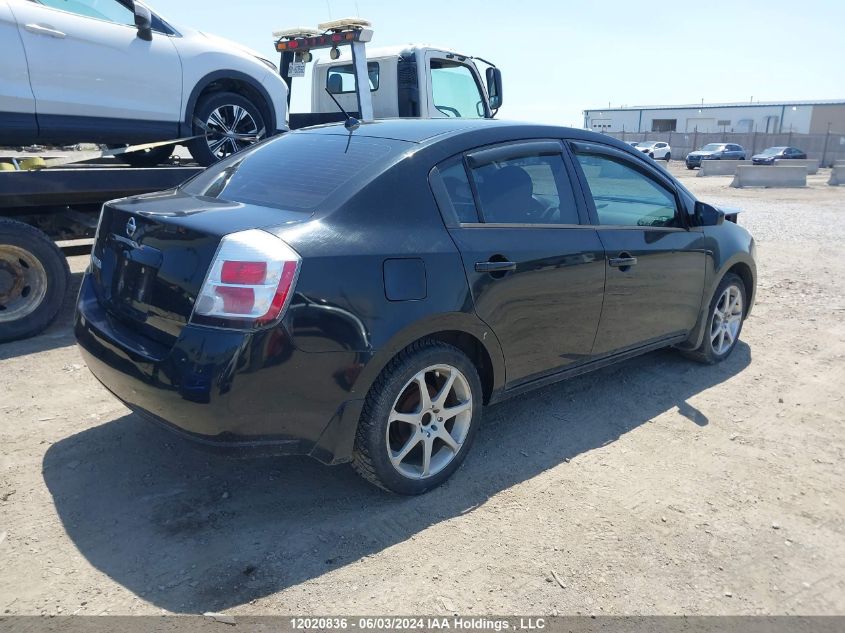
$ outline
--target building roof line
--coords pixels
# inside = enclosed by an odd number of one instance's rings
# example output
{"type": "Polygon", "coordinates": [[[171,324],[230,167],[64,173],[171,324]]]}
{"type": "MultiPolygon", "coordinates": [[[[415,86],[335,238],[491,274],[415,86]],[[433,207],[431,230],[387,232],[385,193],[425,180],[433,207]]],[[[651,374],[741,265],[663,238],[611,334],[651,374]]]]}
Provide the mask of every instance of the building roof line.
{"type": "Polygon", "coordinates": [[[800,101],[769,101],[693,104],[667,105],[642,105],[608,108],[597,107],[585,109],[583,113],[598,112],[610,112],[656,110],[677,110],[700,109],[751,107],[809,106],[824,105],[845,105],[845,99],[834,99],[830,100],[800,101]]]}

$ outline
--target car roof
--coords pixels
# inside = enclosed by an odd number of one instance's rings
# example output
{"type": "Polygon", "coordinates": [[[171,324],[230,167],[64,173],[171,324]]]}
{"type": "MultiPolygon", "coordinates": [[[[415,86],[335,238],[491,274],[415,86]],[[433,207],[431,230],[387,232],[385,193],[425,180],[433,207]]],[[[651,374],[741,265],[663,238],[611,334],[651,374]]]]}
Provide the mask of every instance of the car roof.
{"type": "MultiPolygon", "coordinates": [[[[521,130],[535,132],[539,130],[546,130],[549,136],[560,136],[566,134],[582,137],[586,131],[570,128],[495,119],[468,119],[464,118],[440,119],[397,118],[395,119],[383,119],[363,124],[352,133],[358,136],[392,139],[416,143],[423,143],[432,139],[446,135],[456,135],[494,127],[505,128],[515,131],[521,130]]],[[[345,135],[349,133],[342,122],[300,129],[293,133],[319,134],[340,134],[345,135]]]]}

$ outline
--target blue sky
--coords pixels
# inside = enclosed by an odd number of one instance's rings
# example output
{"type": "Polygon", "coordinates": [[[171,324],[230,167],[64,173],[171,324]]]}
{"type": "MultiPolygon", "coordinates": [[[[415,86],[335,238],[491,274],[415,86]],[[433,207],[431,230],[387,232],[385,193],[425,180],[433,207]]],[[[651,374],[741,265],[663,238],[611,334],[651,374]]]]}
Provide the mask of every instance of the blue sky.
{"type": "MultiPolygon", "coordinates": [[[[149,0],[152,7],[177,24],[195,27],[242,43],[275,59],[271,31],[301,25],[315,26],[326,19],[360,15],[372,21],[375,31],[373,46],[428,42],[489,59],[502,69],[506,100],[499,117],[582,127],[582,109],[639,104],[669,104],[757,100],[845,98],[845,1],[752,0],[664,1],[603,0],[598,2],[469,0],[409,2],[358,0],[240,0],[222,3],[205,0],[149,0]]],[[[292,111],[308,110],[310,87],[300,79],[294,86],[292,111]]]]}

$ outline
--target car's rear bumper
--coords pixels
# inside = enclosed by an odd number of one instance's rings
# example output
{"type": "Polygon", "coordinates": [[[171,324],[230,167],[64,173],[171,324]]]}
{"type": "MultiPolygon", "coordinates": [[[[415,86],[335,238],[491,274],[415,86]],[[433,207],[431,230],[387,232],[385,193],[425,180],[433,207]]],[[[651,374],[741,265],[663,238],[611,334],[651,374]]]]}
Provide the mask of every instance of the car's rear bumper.
{"type": "Polygon", "coordinates": [[[249,453],[308,454],[328,463],[348,460],[362,402],[342,380],[358,362],[355,353],[307,353],[295,348],[283,326],[252,333],[186,326],[172,348],[138,335],[131,326],[116,319],[98,304],[89,275],[85,275],[80,291],[74,327],[79,348],[91,372],[111,392],[134,411],[204,445],[249,453]]]}

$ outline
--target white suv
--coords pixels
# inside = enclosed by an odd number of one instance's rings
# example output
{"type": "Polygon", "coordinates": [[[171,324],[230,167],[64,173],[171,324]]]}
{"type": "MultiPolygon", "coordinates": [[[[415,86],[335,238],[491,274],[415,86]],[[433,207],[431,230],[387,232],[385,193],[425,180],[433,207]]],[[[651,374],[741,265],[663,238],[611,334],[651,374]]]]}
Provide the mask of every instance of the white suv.
{"type": "MultiPolygon", "coordinates": [[[[174,26],[134,0],[0,0],[0,145],[39,143],[62,144],[85,142],[119,145],[201,136],[187,144],[193,157],[206,166],[264,137],[286,129],[288,88],[272,62],[237,44],[192,29],[174,26]]],[[[156,164],[170,155],[172,146],[126,156],[136,166],[156,164]]]]}

